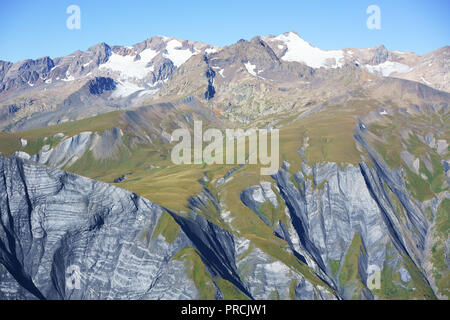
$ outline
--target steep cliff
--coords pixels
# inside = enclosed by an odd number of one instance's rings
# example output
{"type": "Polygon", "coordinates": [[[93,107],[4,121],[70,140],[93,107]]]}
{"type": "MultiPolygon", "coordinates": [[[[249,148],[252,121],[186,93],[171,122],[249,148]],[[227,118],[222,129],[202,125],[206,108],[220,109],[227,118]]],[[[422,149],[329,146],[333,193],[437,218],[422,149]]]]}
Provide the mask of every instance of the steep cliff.
{"type": "Polygon", "coordinates": [[[289,298],[290,283],[294,278],[301,284],[295,290],[299,298],[336,298],[331,289],[314,285],[301,274],[258,250],[249,250],[250,241],[222,228],[193,212],[186,216],[181,216],[135,194],[107,184],[78,176],[23,159],[0,157],[0,218],[0,299],[196,299],[206,296],[198,288],[209,284],[208,290],[218,299],[234,297],[229,292],[240,292],[241,298],[257,299],[270,298],[277,289],[283,298],[289,298]],[[201,281],[192,275],[193,262],[204,271],[194,271],[202,276],[201,281]]]}
{"type": "Polygon", "coordinates": [[[183,263],[172,258],[180,249],[188,245],[189,241],[182,231],[172,242],[160,235],[152,237],[165,209],[130,192],[105,184],[19,159],[1,157],[0,162],[0,191],[2,195],[0,205],[1,222],[0,233],[0,262],[6,269],[1,269],[2,284],[1,293],[4,298],[33,297],[51,299],[190,299],[198,297],[196,288],[185,272],[183,263]],[[65,283],[72,270],[77,270],[80,277],[80,288],[71,288],[65,283]],[[12,275],[18,284],[8,285],[14,283],[6,270],[12,275]]]}

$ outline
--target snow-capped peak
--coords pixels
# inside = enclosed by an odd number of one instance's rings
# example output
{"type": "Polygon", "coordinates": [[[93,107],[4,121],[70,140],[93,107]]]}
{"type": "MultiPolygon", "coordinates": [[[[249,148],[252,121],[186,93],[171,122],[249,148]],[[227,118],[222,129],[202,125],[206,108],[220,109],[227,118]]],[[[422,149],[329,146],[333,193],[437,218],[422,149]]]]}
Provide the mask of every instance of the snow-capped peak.
{"type": "Polygon", "coordinates": [[[304,40],[295,32],[289,32],[270,39],[273,41],[281,41],[288,49],[282,57],[282,60],[289,61],[301,62],[313,68],[318,68],[322,67],[329,68],[335,68],[342,67],[344,60],[344,54],[342,50],[322,50],[319,48],[313,46],[304,40]]]}
{"type": "Polygon", "coordinates": [[[105,62],[99,65],[99,74],[109,76],[114,76],[117,81],[117,91],[114,97],[125,97],[139,91],[146,92],[155,92],[162,84],[173,70],[168,67],[162,75],[159,73],[166,63],[165,59],[169,59],[177,69],[193,56],[205,52],[211,53],[217,51],[217,48],[209,45],[198,42],[194,42],[161,36],[156,36],[136,45],[127,47],[116,46],[105,62]],[[111,71],[114,75],[110,75],[111,71]]]}

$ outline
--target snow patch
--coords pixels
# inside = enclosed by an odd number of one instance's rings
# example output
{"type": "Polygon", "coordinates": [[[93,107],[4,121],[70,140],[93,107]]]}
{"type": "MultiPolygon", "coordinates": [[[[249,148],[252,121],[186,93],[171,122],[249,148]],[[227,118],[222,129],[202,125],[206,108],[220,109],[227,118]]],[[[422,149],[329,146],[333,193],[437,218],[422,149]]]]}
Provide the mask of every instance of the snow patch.
{"type": "Polygon", "coordinates": [[[121,82],[119,81],[117,86],[116,87],[116,88],[111,96],[113,98],[121,98],[129,96],[137,92],[146,89],[135,84],[128,82],[121,82]]]}
{"type": "Polygon", "coordinates": [[[372,73],[376,74],[380,74],[385,77],[389,76],[393,73],[405,73],[411,71],[411,69],[408,65],[396,62],[388,61],[384,61],[386,62],[373,66],[369,65],[365,65],[366,70],[372,73]]]}
{"type": "Polygon", "coordinates": [[[256,77],[257,75],[255,71],[256,66],[252,64],[249,62],[248,62],[244,64],[248,72],[252,75],[256,77]]]}
{"type": "Polygon", "coordinates": [[[264,71],[265,70],[261,70],[255,71],[256,68],[257,67],[249,62],[248,62],[244,64],[248,72],[252,75],[258,78],[265,80],[268,80],[258,75],[260,73],[264,71]]]}
{"type": "Polygon", "coordinates": [[[163,54],[164,57],[170,59],[174,64],[177,68],[183,64],[190,58],[195,54],[193,53],[192,53],[190,49],[181,49],[182,45],[182,43],[175,39],[170,41],[169,41],[166,46],[167,54],[163,54]]]}
{"type": "Polygon", "coordinates": [[[204,51],[208,54],[216,53],[218,51],[216,49],[212,48],[208,48],[204,51]]]}

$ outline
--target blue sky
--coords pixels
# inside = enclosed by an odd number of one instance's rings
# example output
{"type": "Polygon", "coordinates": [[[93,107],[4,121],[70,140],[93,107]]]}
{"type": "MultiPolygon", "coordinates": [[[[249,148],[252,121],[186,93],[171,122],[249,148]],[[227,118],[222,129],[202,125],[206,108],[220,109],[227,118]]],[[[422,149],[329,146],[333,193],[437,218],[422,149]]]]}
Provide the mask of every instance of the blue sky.
{"type": "Polygon", "coordinates": [[[430,0],[426,1],[410,0],[326,0],[271,0],[229,0],[225,1],[213,0],[156,0],[89,0],[1,0],[0,21],[0,60],[16,61],[28,58],[36,58],[48,55],[52,58],[69,54],[79,49],[84,50],[97,43],[104,42],[110,44],[131,45],[144,40],[154,35],[163,35],[204,42],[220,46],[233,44],[241,38],[249,39],[257,35],[279,34],[288,31],[295,30],[308,42],[323,49],[336,49],[348,47],[370,47],[381,44],[392,50],[411,51],[422,54],[446,45],[450,45],[450,0],[430,0]],[[81,8],[81,30],[69,30],[66,26],[67,15],[66,8],[73,3],[81,8]],[[366,21],[369,16],[366,12],[367,7],[374,4],[381,8],[381,30],[369,30],[366,26],[366,21]]]}

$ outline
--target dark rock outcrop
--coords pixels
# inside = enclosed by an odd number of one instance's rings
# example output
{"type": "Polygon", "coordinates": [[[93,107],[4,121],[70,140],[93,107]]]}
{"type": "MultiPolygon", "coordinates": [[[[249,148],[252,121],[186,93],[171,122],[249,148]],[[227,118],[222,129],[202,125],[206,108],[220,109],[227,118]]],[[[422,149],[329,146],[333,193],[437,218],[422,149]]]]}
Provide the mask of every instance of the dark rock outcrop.
{"type": "Polygon", "coordinates": [[[116,88],[116,84],[114,80],[110,78],[100,77],[95,77],[94,79],[90,80],[88,84],[89,90],[90,93],[94,95],[100,95],[105,91],[110,91],[115,89],[116,88]]]}

